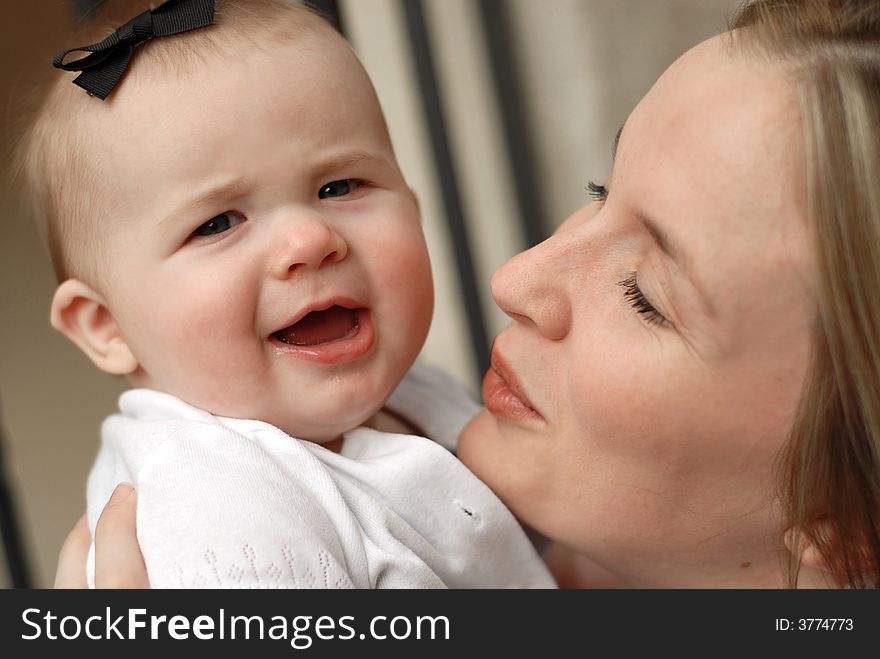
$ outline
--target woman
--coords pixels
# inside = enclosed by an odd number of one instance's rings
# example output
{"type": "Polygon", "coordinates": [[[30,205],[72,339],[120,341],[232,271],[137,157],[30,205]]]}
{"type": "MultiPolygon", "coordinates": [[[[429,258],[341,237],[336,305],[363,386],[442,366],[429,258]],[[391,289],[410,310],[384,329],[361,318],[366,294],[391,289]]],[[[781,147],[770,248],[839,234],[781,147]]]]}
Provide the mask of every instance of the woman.
{"type": "MultiPolygon", "coordinates": [[[[880,577],[880,277],[880,2],[849,0],[759,1],[749,4],[736,19],[733,33],[702,43],[673,64],[633,112],[620,133],[613,170],[605,184],[589,186],[596,200],[576,213],[546,242],[514,258],[495,274],[493,297],[514,322],[498,336],[483,391],[487,406],[462,433],[458,456],[524,521],[581,559],[596,563],[627,585],[688,587],[879,586],[880,577]]],[[[107,508],[98,531],[98,579],[106,586],[148,585],[134,535],[134,498],[123,488],[107,508]]],[[[62,551],[57,583],[79,585],[88,533],[77,528],[62,551]]]]}

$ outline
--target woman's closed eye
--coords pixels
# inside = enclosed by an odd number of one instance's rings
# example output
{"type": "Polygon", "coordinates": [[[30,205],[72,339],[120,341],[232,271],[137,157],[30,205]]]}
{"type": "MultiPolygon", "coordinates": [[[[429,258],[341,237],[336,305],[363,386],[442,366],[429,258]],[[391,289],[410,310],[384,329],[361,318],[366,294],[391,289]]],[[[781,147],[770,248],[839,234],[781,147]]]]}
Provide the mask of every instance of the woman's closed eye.
{"type": "Polygon", "coordinates": [[[322,186],[318,193],[319,199],[336,198],[345,197],[350,195],[364,185],[364,181],[357,179],[343,179],[330,182],[322,186]]]}
{"type": "Polygon", "coordinates": [[[193,233],[193,237],[210,237],[219,235],[246,221],[243,215],[235,211],[227,211],[212,218],[198,227],[193,233]]]}
{"type": "Polygon", "coordinates": [[[633,272],[618,284],[624,289],[624,298],[645,320],[650,325],[670,325],[670,323],[651,303],[645,296],[638,285],[637,278],[637,273],[633,272]]]}

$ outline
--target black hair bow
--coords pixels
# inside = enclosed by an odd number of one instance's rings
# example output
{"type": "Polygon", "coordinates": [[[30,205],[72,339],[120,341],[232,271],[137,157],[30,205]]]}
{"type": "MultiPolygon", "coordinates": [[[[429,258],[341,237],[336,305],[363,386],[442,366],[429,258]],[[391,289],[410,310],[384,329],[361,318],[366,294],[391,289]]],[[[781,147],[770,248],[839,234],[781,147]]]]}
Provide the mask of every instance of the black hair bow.
{"type": "Polygon", "coordinates": [[[135,46],[154,37],[167,36],[205,27],[213,23],[215,0],[169,0],[155,9],[146,11],[124,24],[99,43],[70,49],[58,55],[53,61],[54,67],[68,71],[82,71],[73,82],[84,89],[90,94],[104,100],[118,83],[129,64],[135,46]],[[86,56],[68,63],[62,62],[69,53],[78,51],[91,53],[86,56]]]}

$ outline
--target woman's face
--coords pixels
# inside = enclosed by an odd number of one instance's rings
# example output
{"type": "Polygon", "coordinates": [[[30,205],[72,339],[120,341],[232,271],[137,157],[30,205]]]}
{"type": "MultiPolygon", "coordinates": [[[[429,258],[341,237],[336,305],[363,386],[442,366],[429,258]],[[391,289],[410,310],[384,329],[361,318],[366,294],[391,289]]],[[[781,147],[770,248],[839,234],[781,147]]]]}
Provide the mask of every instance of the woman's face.
{"type": "Polygon", "coordinates": [[[549,240],[510,260],[492,279],[493,296],[514,322],[498,336],[484,390],[487,406],[463,432],[459,455],[528,525],[586,555],[634,585],[741,585],[778,582],[781,527],[775,500],[774,461],[789,432],[807,367],[814,303],[813,265],[806,225],[805,159],[799,109],[793,87],[770,63],[725,50],[717,37],[688,52],[667,71],[629,117],[620,137],[606,200],[589,204],[572,215],[549,240]]]}

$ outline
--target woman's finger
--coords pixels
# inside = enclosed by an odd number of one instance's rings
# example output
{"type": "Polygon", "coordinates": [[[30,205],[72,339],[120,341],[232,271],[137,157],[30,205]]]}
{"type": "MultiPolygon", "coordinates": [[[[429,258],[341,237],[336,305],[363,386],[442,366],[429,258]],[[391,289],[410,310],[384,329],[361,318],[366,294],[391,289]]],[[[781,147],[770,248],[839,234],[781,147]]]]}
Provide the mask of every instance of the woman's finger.
{"type": "Polygon", "coordinates": [[[69,533],[60,549],[54,587],[58,589],[87,588],[86,569],[87,559],[91,538],[87,524],[87,518],[84,514],[69,533]]]}
{"type": "Polygon", "coordinates": [[[95,579],[97,588],[150,588],[145,566],[137,540],[136,531],[136,496],[132,485],[123,483],[118,485],[103,511],[96,527],[96,570],[95,579]]]}

